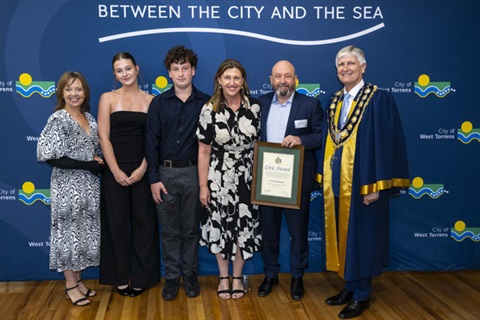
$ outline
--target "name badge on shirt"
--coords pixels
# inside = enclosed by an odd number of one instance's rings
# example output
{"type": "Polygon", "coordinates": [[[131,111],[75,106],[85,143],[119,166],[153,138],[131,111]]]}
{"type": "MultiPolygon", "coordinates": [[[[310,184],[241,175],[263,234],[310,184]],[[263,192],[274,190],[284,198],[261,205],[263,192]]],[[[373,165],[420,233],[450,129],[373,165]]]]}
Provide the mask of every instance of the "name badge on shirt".
{"type": "Polygon", "coordinates": [[[306,128],[308,124],[308,119],[304,119],[300,120],[295,120],[295,128],[298,129],[302,128],[306,128]]]}

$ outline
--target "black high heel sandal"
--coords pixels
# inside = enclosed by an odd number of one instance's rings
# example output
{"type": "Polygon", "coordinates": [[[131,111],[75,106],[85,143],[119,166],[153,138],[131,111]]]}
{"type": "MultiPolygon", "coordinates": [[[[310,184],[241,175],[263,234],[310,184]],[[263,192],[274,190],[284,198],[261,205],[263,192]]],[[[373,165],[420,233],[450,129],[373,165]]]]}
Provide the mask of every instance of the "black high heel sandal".
{"type": "MultiPolygon", "coordinates": [[[[71,300],[73,305],[77,306],[82,307],[86,306],[90,304],[90,301],[85,297],[79,299],[75,301],[72,300],[68,293],[68,291],[78,288],[78,285],[75,286],[70,288],[66,288],[65,290],[66,300],[71,300]],[[84,301],[88,301],[88,303],[84,304],[79,304],[84,301]]],[[[79,289],[80,293],[82,292],[79,289]]]]}
{"type": "MultiPolygon", "coordinates": [[[[230,281],[229,283],[229,289],[227,289],[217,290],[217,295],[222,299],[226,300],[231,299],[231,293],[232,295],[230,288],[230,281]],[[227,295],[228,293],[228,297],[221,296],[223,295],[227,295]]],[[[221,277],[220,275],[219,279],[219,283],[218,283],[220,286],[220,282],[223,280],[229,280],[229,276],[221,277]]]]}
{"type": "MultiPolygon", "coordinates": [[[[84,284],[87,289],[87,292],[84,294],[80,289],[79,287],[79,289],[82,294],[86,297],[94,297],[96,295],[96,291],[95,293],[92,289],[87,288],[85,284],[84,284]]],[[[83,283],[83,280],[80,278],[81,279],[77,280],[77,284],[81,282],[83,283]]]]}
{"type": "MultiPolygon", "coordinates": [[[[232,299],[233,299],[237,300],[243,298],[246,292],[245,288],[241,289],[233,289],[231,290],[232,299]],[[241,294],[240,296],[238,295],[241,294]],[[236,297],[233,296],[235,295],[236,297]]],[[[242,282],[242,286],[243,286],[242,277],[240,276],[236,276],[238,277],[233,276],[232,279],[232,288],[233,288],[233,281],[235,280],[239,280],[242,282]]]]}

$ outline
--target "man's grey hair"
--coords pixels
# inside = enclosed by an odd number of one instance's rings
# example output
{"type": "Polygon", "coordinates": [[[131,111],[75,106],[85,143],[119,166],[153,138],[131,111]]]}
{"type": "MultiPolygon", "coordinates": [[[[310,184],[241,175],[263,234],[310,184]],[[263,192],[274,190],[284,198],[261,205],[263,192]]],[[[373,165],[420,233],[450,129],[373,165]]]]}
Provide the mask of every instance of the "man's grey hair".
{"type": "Polygon", "coordinates": [[[339,65],[338,64],[338,60],[345,56],[350,55],[356,57],[360,63],[361,65],[366,64],[365,53],[359,48],[351,45],[340,49],[335,58],[335,66],[339,65]]]}

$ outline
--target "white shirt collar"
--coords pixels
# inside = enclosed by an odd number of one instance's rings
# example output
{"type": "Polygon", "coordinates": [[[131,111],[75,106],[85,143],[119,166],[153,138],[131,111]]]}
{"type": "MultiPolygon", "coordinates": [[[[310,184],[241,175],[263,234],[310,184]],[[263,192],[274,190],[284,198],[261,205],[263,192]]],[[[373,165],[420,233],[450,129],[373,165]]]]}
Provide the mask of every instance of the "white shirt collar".
{"type": "MultiPolygon", "coordinates": [[[[293,100],[294,94],[295,96],[295,91],[294,91],[287,101],[282,105],[284,105],[289,104],[287,103],[291,104],[293,100]]],[[[272,103],[276,103],[281,105],[277,98],[277,94],[275,93],[273,98],[272,103]]]]}
{"type": "MultiPolygon", "coordinates": [[[[360,82],[348,92],[354,99],[358,93],[362,87],[363,87],[365,83],[363,79],[360,82]]],[[[344,94],[347,93],[347,92],[344,86],[344,94]]]]}

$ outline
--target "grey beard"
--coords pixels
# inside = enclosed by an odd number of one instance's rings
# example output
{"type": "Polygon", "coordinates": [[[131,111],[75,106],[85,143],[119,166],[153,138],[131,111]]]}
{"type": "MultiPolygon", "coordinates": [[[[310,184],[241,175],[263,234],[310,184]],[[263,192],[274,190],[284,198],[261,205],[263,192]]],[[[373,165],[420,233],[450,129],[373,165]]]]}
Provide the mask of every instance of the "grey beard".
{"type": "Polygon", "coordinates": [[[277,96],[284,97],[289,97],[292,93],[293,92],[291,88],[289,86],[287,91],[283,93],[282,92],[280,89],[285,87],[279,87],[275,92],[277,96]]]}

